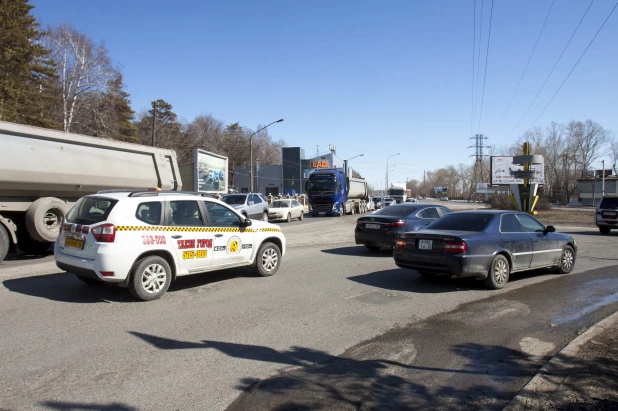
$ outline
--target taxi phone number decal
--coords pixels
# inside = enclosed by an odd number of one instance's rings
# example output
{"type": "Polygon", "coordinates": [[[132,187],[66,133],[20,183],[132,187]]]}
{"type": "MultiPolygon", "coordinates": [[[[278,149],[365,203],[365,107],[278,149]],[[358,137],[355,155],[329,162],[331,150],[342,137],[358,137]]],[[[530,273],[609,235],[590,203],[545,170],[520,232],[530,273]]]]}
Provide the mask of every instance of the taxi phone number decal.
{"type": "Polygon", "coordinates": [[[143,234],[142,239],[144,245],[155,245],[153,244],[161,245],[165,245],[166,241],[165,236],[161,235],[144,235],[143,234]]]}
{"type": "Polygon", "coordinates": [[[186,250],[188,251],[183,251],[183,252],[182,256],[184,260],[190,259],[201,258],[206,258],[207,256],[207,250],[186,250]]]}

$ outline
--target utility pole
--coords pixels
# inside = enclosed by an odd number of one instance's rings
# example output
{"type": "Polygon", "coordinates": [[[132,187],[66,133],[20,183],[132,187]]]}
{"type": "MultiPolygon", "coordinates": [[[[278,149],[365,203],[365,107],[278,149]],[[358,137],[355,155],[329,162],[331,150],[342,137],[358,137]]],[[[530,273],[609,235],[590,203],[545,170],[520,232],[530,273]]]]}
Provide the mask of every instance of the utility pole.
{"type": "Polygon", "coordinates": [[[604,167],[605,160],[602,160],[602,198],[604,198],[605,194],[605,165],[604,167]]]}
{"type": "MultiPolygon", "coordinates": [[[[469,156],[471,157],[475,157],[474,171],[473,172],[475,182],[483,182],[484,177],[483,162],[483,158],[488,156],[484,154],[484,149],[489,148],[489,146],[483,145],[484,141],[488,139],[488,137],[481,134],[477,134],[469,139],[475,140],[475,144],[467,148],[474,148],[476,153],[469,156]]],[[[488,182],[491,183],[491,181],[488,182]]]]}
{"type": "Polygon", "coordinates": [[[156,141],[156,129],[155,131],[156,125],[156,121],[157,105],[156,101],[154,101],[152,102],[153,112],[153,121],[152,140],[152,145],[154,148],[156,141]]]}

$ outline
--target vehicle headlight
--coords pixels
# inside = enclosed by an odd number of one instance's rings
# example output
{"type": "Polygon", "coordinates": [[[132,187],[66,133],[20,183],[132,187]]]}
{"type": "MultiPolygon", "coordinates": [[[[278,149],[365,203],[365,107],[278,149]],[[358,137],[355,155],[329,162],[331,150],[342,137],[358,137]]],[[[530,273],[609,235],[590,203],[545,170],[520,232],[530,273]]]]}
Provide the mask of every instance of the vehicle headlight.
{"type": "Polygon", "coordinates": [[[337,211],[338,207],[337,208],[338,204],[339,203],[334,203],[332,207],[332,211],[337,211]]]}

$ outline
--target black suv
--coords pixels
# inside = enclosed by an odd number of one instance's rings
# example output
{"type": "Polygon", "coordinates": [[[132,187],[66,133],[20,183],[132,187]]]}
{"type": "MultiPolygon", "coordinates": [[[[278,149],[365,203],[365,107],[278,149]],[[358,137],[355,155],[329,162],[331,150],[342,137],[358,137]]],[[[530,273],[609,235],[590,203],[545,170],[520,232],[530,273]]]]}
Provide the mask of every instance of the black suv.
{"type": "Polygon", "coordinates": [[[612,228],[618,228],[618,197],[604,197],[597,206],[595,214],[595,223],[602,234],[609,234],[612,228]]]}

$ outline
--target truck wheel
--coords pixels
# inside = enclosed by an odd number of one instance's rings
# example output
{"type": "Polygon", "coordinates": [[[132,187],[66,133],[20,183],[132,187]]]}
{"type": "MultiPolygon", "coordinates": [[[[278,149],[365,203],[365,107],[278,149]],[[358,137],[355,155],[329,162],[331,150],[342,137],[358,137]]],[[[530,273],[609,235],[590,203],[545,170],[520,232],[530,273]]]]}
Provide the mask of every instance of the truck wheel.
{"type": "Polygon", "coordinates": [[[167,261],[161,257],[157,256],[149,256],[137,261],[128,285],[129,290],[133,296],[141,300],[148,301],[160,298],[168,289],[171,283],[172,271],[167,261]]]}
{"type": "Polygon", "coordinates": [[[23,252],[28,255],[42,255],[48,250],[51,245],[49,242],[40,242],[33,239],[27,233],[23,232],[18,234],[17,242],[18,241],[17,247],[23,252]]]}
{"type": "Polygon", "coordinates": [[[60,227],[68,211],[68,207],[66,203],[56,198],[48,197],[43,197],[33,202],[27,210],[25,217],[25,221],[28,232],[33,239],[40,242],[54,242],[59,232],[60,227]]]}
{"type": "Polygon", "coordinates": [[[256,268],[259,274],[264,277],[274,275],[277,271],[280,265],[281,261],[281,253],[279,248],[273,243],[268,242],[261,245],[258,251],[256,258],[256,268]]]}
{"type": "Polygon", "coordinates": [[[0,262],[4,260],[8,252],[10,245],[10,238],[5,228],[1,223],[0,225],[0,262]]]}

